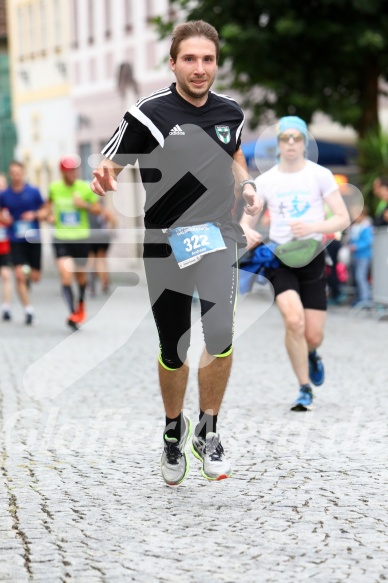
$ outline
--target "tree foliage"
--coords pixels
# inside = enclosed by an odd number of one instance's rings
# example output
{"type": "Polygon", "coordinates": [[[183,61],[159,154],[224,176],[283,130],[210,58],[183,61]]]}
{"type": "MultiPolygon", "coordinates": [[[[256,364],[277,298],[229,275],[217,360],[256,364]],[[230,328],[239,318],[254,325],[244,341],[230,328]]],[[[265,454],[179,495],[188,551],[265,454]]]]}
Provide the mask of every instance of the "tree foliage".
{"type": "MultiPolygon", "coordinates": [[[[188,19],[204,19],[216,27],[222,40],[221,62],[225,67],[229,87],[238,90],[244,97],[244,106],[251,111],[254,126],[265,111],[272,110],[277,117],[287,114],[299,115],[309,122],[315,112],[322,111],[343,125],[351,125],[362,137],[371,129],[378,127],[378,109],[379,79],[388,80],[388,0],[275,0],[170,0],[171,5],[182,8],[188,19]]],[[[165,35],[173,23],[158,21],[165,35]]]]}

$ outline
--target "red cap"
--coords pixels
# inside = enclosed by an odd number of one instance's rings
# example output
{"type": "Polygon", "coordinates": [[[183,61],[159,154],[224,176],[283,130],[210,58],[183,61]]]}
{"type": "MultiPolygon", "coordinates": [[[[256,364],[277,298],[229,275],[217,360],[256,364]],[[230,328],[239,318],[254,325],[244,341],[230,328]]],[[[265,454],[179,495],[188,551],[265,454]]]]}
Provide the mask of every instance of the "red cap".
{"type": "Polygon", "coordinates": [[[71,170],[76,169],[80,166],[80,160],[78,156],[65,156],[60,159],[60,163],[59,166],[61,171],[71,170]]]}

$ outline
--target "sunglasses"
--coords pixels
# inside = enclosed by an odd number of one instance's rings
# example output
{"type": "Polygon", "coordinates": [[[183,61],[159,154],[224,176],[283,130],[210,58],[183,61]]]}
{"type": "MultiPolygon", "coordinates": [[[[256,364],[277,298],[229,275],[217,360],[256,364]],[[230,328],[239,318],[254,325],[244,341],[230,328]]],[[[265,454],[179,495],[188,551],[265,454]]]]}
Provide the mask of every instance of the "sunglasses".
{"type": "Polygon", "coordinates": [[[278,140],[281,141],[279,142],[288,143],[292,137],[295,143],[300,142],[304,140],[304,136],[302,134],[298,133],[299,134],[282,134],[278,136],[278,140]]]}

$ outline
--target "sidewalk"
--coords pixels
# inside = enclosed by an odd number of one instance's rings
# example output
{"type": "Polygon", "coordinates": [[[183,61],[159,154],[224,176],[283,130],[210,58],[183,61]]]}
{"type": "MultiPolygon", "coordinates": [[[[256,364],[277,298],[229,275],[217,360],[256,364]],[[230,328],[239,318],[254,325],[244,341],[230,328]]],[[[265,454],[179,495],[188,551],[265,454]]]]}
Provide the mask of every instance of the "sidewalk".
{"type": "MultiPolygon", "coordinates": [[[[56,277],[46,277],[33,291],[37,320],[32,329],[24,326],[20,306],[14,307],[14,322],[0,324],[1,364],[0,401],[2,470],[0,480],[0,581],[16,583],[42,581],[48,583],[149,582],[285,582],[301,581],[362,583],[386,580],[388,568],[387,452],[388,367],[382,350],[387,346],[387,324],[364,318],[349,318],[346,308],[329,312],[326,339],[321,352],[328,372],[325,384],[316,390],[316,410],[311,413],[295,413],[288,410],[298,391],[284,350],[282,321],[266,293],[240,298],[237,317],[234,366],[219,422],[223,443],[235,471],[233,479],[211,484],[202,478],[198,461],[190,454],[191,472],[180,488],[167,488],[161,479],[159,465],[164,417],[157,379],[158,342],[144,284],[130,286],[129,276],[123,276],[110,296],[88,299],[89,322],[74,335],[65,326],[66,312],[56,277]]],[[[195,421],[197,414],[196,370],[191,372],[185,408],[195,421]]],[[[194,305],[192,363],[197,363],[202,344],[199,323],[199,308],[194,305]]]]}

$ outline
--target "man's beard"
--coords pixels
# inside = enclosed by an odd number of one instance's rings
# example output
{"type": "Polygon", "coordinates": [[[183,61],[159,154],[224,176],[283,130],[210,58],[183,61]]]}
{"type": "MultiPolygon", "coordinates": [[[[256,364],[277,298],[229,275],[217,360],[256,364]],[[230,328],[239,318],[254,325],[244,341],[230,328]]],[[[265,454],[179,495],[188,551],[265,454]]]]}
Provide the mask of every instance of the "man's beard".
{"type": "MultiPolygon", "coordinates": [[[[200,99],[206,96],[208,93],[214,81],[215,77],[215,74],[210,80],[206,79],[204,80],[206,85],[206,88],[197,92],[191,89],[190,85],[189,85],[185,82],[181,82],[178,77],[177,80],[182,90],[189,96],[195,99],[200,99]]],[[[200,79],[197,80],[200,81],[200,79]]]]}

